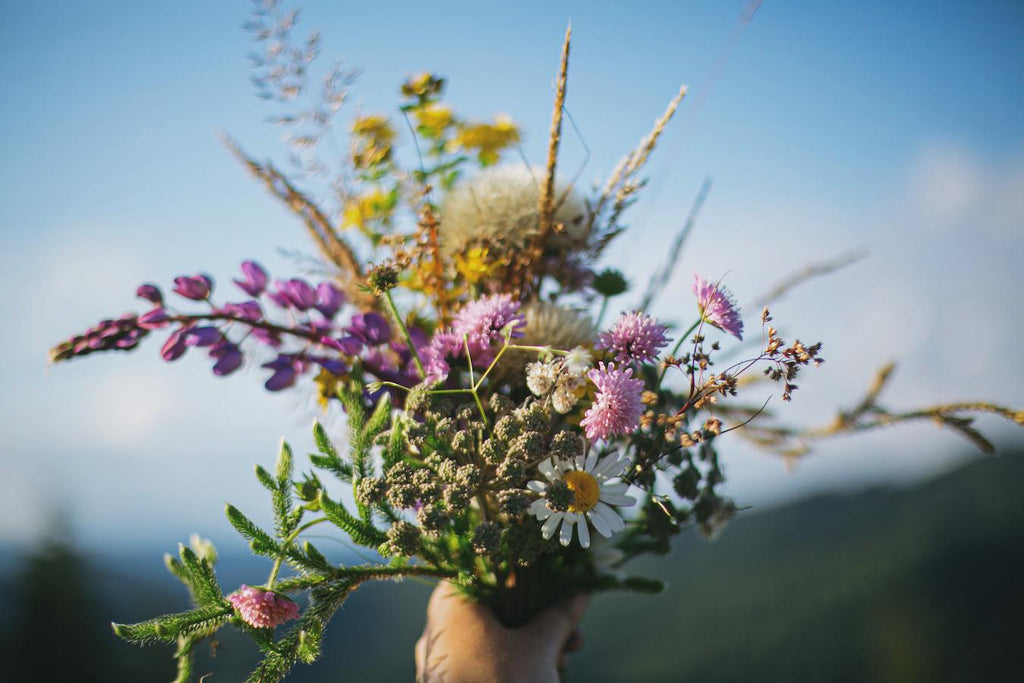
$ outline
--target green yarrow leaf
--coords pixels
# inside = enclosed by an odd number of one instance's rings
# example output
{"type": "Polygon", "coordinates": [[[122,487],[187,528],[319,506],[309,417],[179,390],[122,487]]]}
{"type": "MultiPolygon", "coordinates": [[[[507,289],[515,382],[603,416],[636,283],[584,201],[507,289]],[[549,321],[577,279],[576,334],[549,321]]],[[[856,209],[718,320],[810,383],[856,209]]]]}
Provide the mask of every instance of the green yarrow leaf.
{"type": "Polygon", "coordinates": [[[387,539],[386,534],[375,527],[370,522],[356,518],[347,511],[342,503],[334,501],[322,491],[319,500],[324,515],[334,524],[346,532],[357,544],[367,547],[376,548],[387,539]]]}

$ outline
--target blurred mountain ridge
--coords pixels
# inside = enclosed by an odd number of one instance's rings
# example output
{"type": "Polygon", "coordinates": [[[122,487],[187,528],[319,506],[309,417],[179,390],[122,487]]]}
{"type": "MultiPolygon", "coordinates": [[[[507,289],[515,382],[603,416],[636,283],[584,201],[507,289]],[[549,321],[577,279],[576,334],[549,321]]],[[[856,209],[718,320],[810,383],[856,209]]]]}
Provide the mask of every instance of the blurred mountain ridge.
{"type": "MultiPolygon", "coordinates": [[[[670,555],[630,563],[627,574],[660,577],[670,585],[659,597],[615,594],[597,596],[583,624],[584,649],[572,657],[569,681],[979,681],[1019,679],[1021,667],[1015,653],[1024,599],[1024,445],[997,457],[980,458],[930,481],[905,489],[876,488],[855,493],[820,495],[772,510],[741,512],[719,539],[710,543],[685,530],[670,555]]],[[[109,631],[109,621],[129,622],[188,608],[184,593],[151,552],[121,551],[99,558],[81,553],[68,539],[48,539],[15,562],[9,557],[0,585],[11,598],[0,628],[0,652],[12,681],[159,681],[174,677],[169,647],[136,648],[117,641],[109,631]]],[[[297,667],[289,681],[396,681],[413,679],[412,646],[420,631],[430,584],[407,581],[399,584],[366,584],[348,601],[326,635],[326,658],[313,667],[297,667]]],[[[214,658],[204,646],[198,671],[214,673],[207,681],[242,681],[255,662],[255,647],[226,630],[214,658]]],[[[231,553],[223,556],[217,571],[226,591],[243,582],[258,582],[269,566],[265,561],[231,553]]]]}

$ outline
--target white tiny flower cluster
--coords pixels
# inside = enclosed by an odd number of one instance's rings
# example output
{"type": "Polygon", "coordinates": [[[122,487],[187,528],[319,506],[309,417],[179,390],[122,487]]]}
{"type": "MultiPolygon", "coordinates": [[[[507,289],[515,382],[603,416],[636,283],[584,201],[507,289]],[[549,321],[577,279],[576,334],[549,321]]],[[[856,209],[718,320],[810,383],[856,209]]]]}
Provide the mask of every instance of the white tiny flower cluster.
{"type": "Polygon", "coordinates": [[[526,369],[527,387],[537,397],[551,396],[552,407],[560,414],[568,413],[579,400],[578,392],[584,386],[587,371],[592,367],[593,357],[587,350],[581,347],[576,347],[561,358],[548,361],[538,361],[529,364],[526,369]]]}

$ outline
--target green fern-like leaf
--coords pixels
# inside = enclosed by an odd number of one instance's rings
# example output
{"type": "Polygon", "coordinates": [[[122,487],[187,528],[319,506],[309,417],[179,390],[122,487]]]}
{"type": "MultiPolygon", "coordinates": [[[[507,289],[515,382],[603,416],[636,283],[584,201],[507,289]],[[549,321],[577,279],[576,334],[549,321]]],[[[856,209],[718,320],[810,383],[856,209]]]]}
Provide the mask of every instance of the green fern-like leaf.
{"type": "Polygon", "coordinates": [[[128,641],[138,644],[143,644],[160,641],[174,643],[181,637],[197,634],[207,635],[215,631],[229,620],[233,610],[229,602],[223,599],[220,603],[208,605],[184,612],[159,617],[134,624],[111,624],[115,634],[128,641]]]}
{"type": "Polygon", "coordinates": [[[281,549],[278,543],[268,534],[250,520],[234,506],[226,504],[226,514],[233,527],[250,542],[250,547],[257,555],[274,556],[281,554],[281,549]]]}
{"type": "Polygon", "coordinates": [[[367,547],[376,548],[386,540],[386,534],[375,527],[371,523],[352,516],[345,508],[342,503],[334,501],[322,491],[319,498],[322,511],[329,520],[348,534],[357,544],[367,547]]]}

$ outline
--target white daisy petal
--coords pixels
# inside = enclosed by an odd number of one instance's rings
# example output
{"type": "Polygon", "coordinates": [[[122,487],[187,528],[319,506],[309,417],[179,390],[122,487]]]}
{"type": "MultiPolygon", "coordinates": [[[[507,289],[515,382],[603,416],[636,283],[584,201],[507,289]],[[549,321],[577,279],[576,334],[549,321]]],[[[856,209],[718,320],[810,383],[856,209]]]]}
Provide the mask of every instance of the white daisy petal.
{"type": "Polygon", "coordinates": [[[590,536],[587,521],[585,515],[580,515],[577,524],[577,530],[581,547],[586,548],[590,547],[590,536]]]}
{"type": "Polygon", "coordinates": [[[551,516],[552,512],[548,507],[544,499],[539,499],[530,504],[529,513],[535,515],[540,520],[544,520],[551,516]]]}
{"type": "Polygon", "coordinates": [[[539,481],[533,480],[527,483],[527,487],[529,490],[540,493],[547,490],[548,484],[539,481]]]}
{"type": "Polygon", "coordinates": [[[543,525],[542,530],[542,534],[545,539],[550,539],[554,534],[558,526],[563,521],[564,513],[553,512],[543,525]]]}
{"type": "Polygon", "coordinates": [[[599,500],[607,504],[624,507],[632,506],[636,502],[634,498],[627,495],[611,493],[607,493],[602,491],[602,493],[599,500]]]}
{"type": "Polygon", "coordinates": [[[538,464],[537,468],[549,481],[553,481],[558,478],[558,474],[559,474],[553,465],[551,458],[548,458],[538,464]]]}
{"type": "Polygon", "coordinates": [[[573,532],[573,515],[570,513],[565,516],[566,518],[563,523],[561,528],[559,540],[562,546],[568,546],[572,540],[573,532]]]}
{"type": "Polygon", "coordinates": [[[613,532],[617,532],[622,531],[625,527],[624,520],[606,504],[599,501],[595,507],[595,511],[600,511],[605,517],[608,522],[610,527],[613,532]]]}
{"type": "Polygon", "coordinates": [[[604,514],[599,514],[597,508],[593,509],[587,515],[590,521],[595,527],[595,528],[603,537],[610,537],[612,534],[610,525],[604,514]]]}
{"type": "Polygon", "coordinates": [[[593,472],[594,468],[597,463],[597,452],[591,452],[586,458],[585,463],[584,470],[588,472],[593,472]]]}
{"type": "Polygon", "coordinates": [[[624,494],[629,487],[629,485],[623,482],[613,483],[605,484],[601,486],[601,491],[616,494],[624,494]]]}

